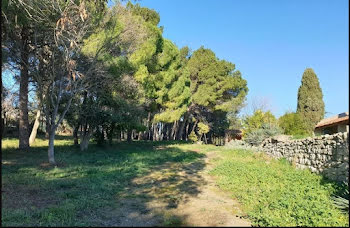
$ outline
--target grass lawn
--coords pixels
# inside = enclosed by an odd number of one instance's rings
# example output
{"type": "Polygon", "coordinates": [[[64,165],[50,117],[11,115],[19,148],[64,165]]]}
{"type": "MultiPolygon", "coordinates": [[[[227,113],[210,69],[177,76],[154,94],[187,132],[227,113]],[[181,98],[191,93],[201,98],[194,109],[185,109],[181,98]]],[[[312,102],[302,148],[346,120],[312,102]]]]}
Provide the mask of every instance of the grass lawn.
{"type": "Polygon", "coordinates": [[[258,153],[242,150],[223,150],[221,153],[222,158],[216,162],[216,168],[210,173],[218,177],[218,183],[221,188],[227,191],[243,205],[243,209],[247,214],[253,225],[260,226],[349,226],[349,219],[348,214],[344,214],[335,208],[331,200],[331,195],[343,189],[333,182],[325,180],[320,176],[312,173],[308,170],[302,170],[296,169],[284,159],[278,160],[272,159],[262,153],[258,153]]]}
{"type": "MultiPolygon", "coordinates": [[[[105,221],[111,218],[110,212],[119,207],[121,197],[133,194],[131,182],[146,176],[153,172],[155,167],[171,164],[189,164],[197,161],[206,156],[206,152],[215,151],[218,155],[214,162],[215,167],[210,173],[216,177],[220,188],[228,192],[241,203],[243,210],[254,225],[275,226],[348,226],[348,215],[342,213],[331,204],[330,195],[339,190],[338,186],[306,170],[297,170],[285,161],[272,160],[261,154],[247,151],[227,149],[210,145],[196,145],[174,142],[147,142],[117,143],[101,147],[92,144],[86,152],[80,152],[78,147],[74,146],[71,138],[59,136],[56,141],[55,151],[58,164],[57,168],[48,166],[47,159],[47,141],[39,138],[28,152],[17,150],[18,140],[12,139],[3,139],[2,146],[2,226],[101,226],[101,221],[105,221]]],[[[187,191],[183,186],[174,184],[170,186],[175,193],[174,198],[180,198],[181,191],[187,191]]],[[[171,225],[170,221],[164,221],[164,225],[171,225]]],[[[143,192],[146,202],[149,195],[143,192]]],[[[190,180],[185,180],[184,184],[191,184],[190,180]]],[[[154,215],[169,217],[165,211],[163,215],[154,215]]],[[[199,170],[206,167],[197,166],[199,170]]],[[[191,185],[192,190],[196,187],[191,185]]]]}
{"type": "Polygon", "coordinates": [[[78,147],[74,147],[71,137],[58,137],[55,148],[57,167],[49,167],[47,161],[47,140],[37,139],[30,151],[24,152],[18,150],[18,140],[12,139],[4,139],[2,143],[2,226],[101,226],[100,220],[105,218],[106,210],[110,211],[118,207],[118,196],[128,194],[128,186],[132,179],[147,175],[153,167],[167,163],[191,163],[204,155],[190,150],[191,145],[172,145],[168,142],[155,143],[151,142],[117,143],[110,146],[99,147],[91,144],[88,151],[80,152],[78,147]],[[167,149],[158,149],[163,147],[167,149]]]}

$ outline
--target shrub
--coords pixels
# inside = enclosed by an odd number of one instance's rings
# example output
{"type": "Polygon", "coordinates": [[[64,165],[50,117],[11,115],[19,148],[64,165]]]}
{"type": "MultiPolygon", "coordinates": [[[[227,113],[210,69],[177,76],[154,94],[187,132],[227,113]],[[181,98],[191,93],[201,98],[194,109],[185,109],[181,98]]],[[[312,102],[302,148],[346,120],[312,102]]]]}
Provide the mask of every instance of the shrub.
{"type": "Polygon", "coordinates": [[[278,125],[277,121],[275,117],[270,111],[264,112],[260,110],[256,110],[251,116],[247,116],[244,120],[244,124],[243,124],[245,129],[245,133],[249,134],[249,133],[257,130],[262,128],[264,124],[265,126],[266,124],[273,125],[278,125]]]}
{"type": "Polygon", "coordinates": [[[198,124],[198,132],[200,137],[199,139],[201,140],[203,135],[204,135],[205,141],[205,143],[207,143],[206,134],[209,132],[210,128],[209,126],[201,122],[199,123],[198,124]]]}
{"type": "Polygon", "coordinates": [[[209,126],[201,122],[199,123],[198,124],[198,131],[200,135],[208,133],[210,129],[209,126]]]}
{"type": "Polygon", "coordinates": [[[292,112],[290,113],[286,113],[282,116],[279,118],[278,123],[284,134],[296,136],[300,137],[307,136],[309,135],[306,127],[304,122],[303,122],[301,117],[300,114],[292,112]]]}
{"type": "Polygon", "coordinates": [[[277,135],[281,133],[281,131],[276,125],[268,124],[264,124],[261,128],[250,132],[246,134],[246,136],[243,140],[252,145],[257,146],[262,143],[263,140],[270,137],[277,135]]]}
{"type": "Polygon", "coordinates": [[[190,141],[195,142],[199,139],[198,138],[194,131],[192,131],[189,135],[188,137],[190,141]]]}

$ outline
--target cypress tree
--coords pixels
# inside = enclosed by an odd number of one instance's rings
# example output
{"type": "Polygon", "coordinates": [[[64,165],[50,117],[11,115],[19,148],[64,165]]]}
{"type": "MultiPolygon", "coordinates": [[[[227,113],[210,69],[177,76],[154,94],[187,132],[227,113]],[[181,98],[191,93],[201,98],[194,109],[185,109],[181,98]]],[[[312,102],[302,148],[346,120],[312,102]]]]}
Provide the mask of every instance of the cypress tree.
{"type": "Polygon", "coordinates": [[[297,113],[299,113],[307,129],[307,131],[312,132],[315,126],[320,120],[324,118],[325,106],[323,100],[323,94],[316,74],[311,68],[307,68],[304,72],[301,82],[301,86],[299,87],[298,94],[297,113]]]}

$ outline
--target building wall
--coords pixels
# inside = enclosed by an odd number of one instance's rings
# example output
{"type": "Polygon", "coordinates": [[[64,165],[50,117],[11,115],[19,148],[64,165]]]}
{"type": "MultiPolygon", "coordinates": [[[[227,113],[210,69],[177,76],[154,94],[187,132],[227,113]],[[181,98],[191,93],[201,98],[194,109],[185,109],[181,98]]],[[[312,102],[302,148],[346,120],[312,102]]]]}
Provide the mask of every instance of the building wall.
{"type": "Polygon", "coordinates": [[[342,125],[338,125],[338,132],[349,132],[349,125],[343,124],[342,125]]]}
{"type": "Polygon", "coordinates": [[[349,132],[345,133],[339,133],[331,135],[324,135],[316,137],[297,140],[280,141],[272,138],[267,139],[262,144],[260,148],[268,154],[276,158],[285,158],[296,165],[299,168],[308,168],[313,172],[322,174],[331,180],[340,181],[348,181],[349,175],[349,132]]]}
{"type": "Polygon", "coordinates": [[[349,132],[349,125],[345,124],[340,124],[338,125],[322,127],[315,129],[314,133],[317,135],[333,134],[341,132],[349,132]]]}

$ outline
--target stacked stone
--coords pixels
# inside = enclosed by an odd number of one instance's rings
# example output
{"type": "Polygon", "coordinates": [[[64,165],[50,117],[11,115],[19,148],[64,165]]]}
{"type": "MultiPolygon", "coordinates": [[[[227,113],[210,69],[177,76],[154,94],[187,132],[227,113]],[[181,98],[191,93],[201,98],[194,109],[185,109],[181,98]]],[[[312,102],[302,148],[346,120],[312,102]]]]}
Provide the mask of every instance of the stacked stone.
{"type": "Polygon", "coordinates": [[[280,141],[274,138],[266,139],[260,146],[261,149],[273,157],[278,158],[285,158],[300,168],[308,168],[313,172],[322,174],[328,178],[337,181],[348,181],[349,172],[349,133],[347,132],[330,135],[325,135],[317,137],[295,140],[280,141]]]}

